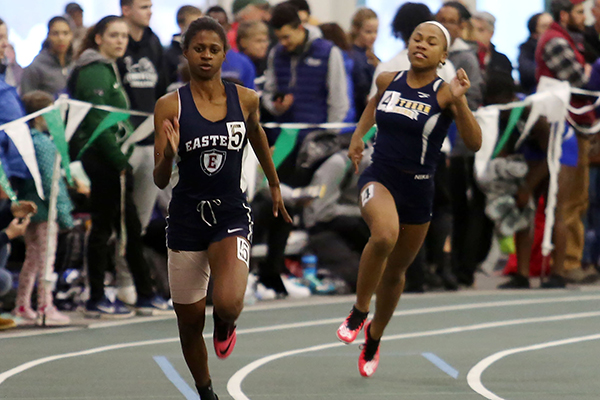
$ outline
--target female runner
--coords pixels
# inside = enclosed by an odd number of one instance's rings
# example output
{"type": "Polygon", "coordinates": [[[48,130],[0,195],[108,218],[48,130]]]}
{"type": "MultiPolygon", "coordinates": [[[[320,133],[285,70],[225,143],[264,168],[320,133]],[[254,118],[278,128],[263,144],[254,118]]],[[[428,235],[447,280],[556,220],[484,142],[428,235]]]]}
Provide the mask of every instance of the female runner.
{"type": "Polygon", "coordinates": [[[371,166],[364,171],[359,181],[361,214],[370,228],[371,236],[362,254],[358,273],[357,300],[350,314],[337,331],[338,338],[347,345],[356,339],[367,318],[372,295],[376,292],[376,309],[373,320],[366,325],[365,332],[366,339],[357,365],[362,376],[369,377],[376,371],[379,360],[379,341],[398,303],[405,284],[405,272],[414,259],[424,241],[430,223],[434,189],[433,176],[442,144],[453,118],[465,143],[474,152],[481,147],[481,130],[468,106],[465,94],[471,85],[465,71],[461,69],[450,84],[445,84],[436,72],[445,61],[450,40],[449,32],[437,22],[425,22],[416,28],[409,41],[408,48],[411,67],[408,71],[382,73],[376,80],[378,92],[369,102],[358,124],[352,139],[348,156],[358,169],[364,147],[363,136],[377,122],[378,132],[371,166]]]}
{"type": "Polygon", "coordinates": [[[252,146],[269,182],[275,217],[280,211],[285,221],[292,222],[282,202],[278,177],[271,158],[265,133],[259,123],[259,99],[255,91],[221,80],[221,68],[227,49],[226,33],[214,19],[206,17],[194,21],[188,29],[183,42],[183,52],[189,66],[191,82],[177,91],[163,96],[157,103],[155,109],[155,162],[154,179],[157,187],[164,188],[172,177],[173,162],[177,162],[177,172],[173,173],[173,195],[169,208],[167,239],[169,251],[169,274],[170,288],[178,323],[183,355],[194,379],[201,400],[215,400],[208,368],[206,347],[202,336],[205,320],[206,293],[210,274],[213,274],[214,285],[212,297],[214,326],[213,343],[218,358],[226,358],[231,354],[236,342],[235,322],[241,312],[248,274],[253,218],[241,185],[241,171],[243,154],[248,140],[252,146]]]}

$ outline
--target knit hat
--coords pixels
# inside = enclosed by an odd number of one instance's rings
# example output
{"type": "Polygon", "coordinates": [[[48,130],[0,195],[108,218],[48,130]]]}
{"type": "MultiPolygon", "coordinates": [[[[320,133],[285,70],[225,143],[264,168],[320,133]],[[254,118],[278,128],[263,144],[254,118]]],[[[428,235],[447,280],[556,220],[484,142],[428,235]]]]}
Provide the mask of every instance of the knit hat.
{"type": "Polygon", "coordinates": [[[234,15],[245,8],[246,7],[250,5],[254,5],[258,6],[268,4],[268,0],[234,0],[232,7],[232,12],[234,15]]]}

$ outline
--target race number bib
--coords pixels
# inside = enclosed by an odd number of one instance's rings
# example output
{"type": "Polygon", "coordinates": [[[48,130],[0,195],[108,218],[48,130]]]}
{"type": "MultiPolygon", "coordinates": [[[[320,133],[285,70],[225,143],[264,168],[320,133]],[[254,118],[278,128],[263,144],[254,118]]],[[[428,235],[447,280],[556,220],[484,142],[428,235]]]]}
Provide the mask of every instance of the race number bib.
{"type": "Polygon", "coordinates": [[[238,259],[244,262],[249,269],[250,251],[250,246],[248,242],[248,241],[243,238],[239,237],[237,237],[237,255],[238,259]]]}
{"type": "Polygon", "coordinates": [[[228,122],[226,124],[229,137],[228,144],[228,150],[234,150],[239,151],[242,147],[245,139],[246,127],[244,122],[228,122]]]}
{"type": "Polygon", "coordinates": [[[365,206],[374,196],[374,184],[371,184],[365,188],[361,194],[361,201],[362,207],[366,207],[365,206]]]}

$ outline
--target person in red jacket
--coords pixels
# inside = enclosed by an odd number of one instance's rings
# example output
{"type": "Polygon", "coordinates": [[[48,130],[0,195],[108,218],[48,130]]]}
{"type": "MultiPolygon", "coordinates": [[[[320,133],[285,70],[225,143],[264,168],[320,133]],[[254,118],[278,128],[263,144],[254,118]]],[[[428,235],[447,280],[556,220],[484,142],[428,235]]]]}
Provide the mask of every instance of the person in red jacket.
{"type": "MultiPolygon", "coordinates": [[[[583,53],[583,43],[576,42],[574,33],[583,31],[585,27],[584,0],[551,0],[551,12],[555,21],[539,40],[536,50],[536,61],[537,65],[536,76],[538,81],[543,76],[569,82],[571,86],[579,88],[583,87],[588,83],[590,66],[586,65],[583,53]]],[[[567,227],[565,237],[566,257],[564,265],[554,265],[549,280],[543,283],[544,287],[553,288],[565,286],[565,276],[581,269],[581,260],[583,252],[584,236],[583,220],[588,204],[589,166],[589,155],[590,143],[583,135],[577,134],[578,148],[569,150],[569,146],[563,146],[563,151],[578,151],[576,170],[573,172],[572,188],[564,206],[565,210],[564,221],[567,227]]],[[[583,126],[590,126],[594,121],[593,112],[582,115],[570,115],[576,123],[583,126]]],[[[585,104],[585,100],[574,97],[570,103],[575,107],[580,107],[585,104]]]]}

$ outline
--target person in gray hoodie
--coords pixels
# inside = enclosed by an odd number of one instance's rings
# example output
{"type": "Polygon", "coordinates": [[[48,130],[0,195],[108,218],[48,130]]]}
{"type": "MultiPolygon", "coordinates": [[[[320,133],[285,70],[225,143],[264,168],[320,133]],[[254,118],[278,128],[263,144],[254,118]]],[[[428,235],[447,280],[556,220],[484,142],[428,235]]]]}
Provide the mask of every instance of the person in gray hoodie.
{"type": "Polygon", "coordinates": [[[56,97],[65,90],[67,83],[67,79],[72,69],[73,55],[73,45],[72,47],[73,34],[70,25],[64,17],[58,16],[52,18],[48,24],[48,35],[43,44],[42,49],[31,64],[24,71],[21,83],[21,93],[24,94],[37,90],[39,90],[53,94],[56,97]]]}

